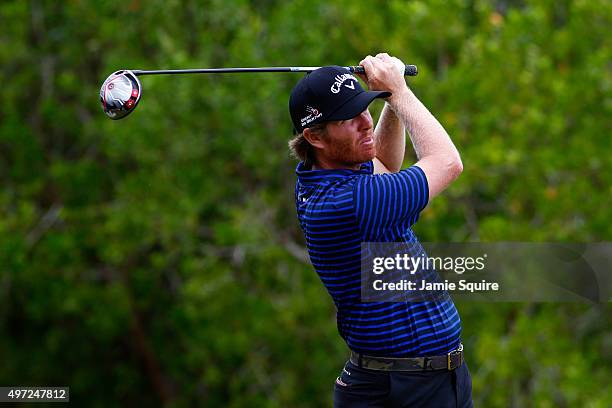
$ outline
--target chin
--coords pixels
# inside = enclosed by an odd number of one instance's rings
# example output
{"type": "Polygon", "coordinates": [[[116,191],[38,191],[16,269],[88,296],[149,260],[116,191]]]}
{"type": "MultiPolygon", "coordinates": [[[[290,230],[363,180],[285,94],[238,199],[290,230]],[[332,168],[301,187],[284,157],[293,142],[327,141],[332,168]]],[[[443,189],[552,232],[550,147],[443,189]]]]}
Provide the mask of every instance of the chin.
{"type": "Polygon", "coordinates": [[[338,154],[335,159],[339,162],[346,163],[353,166],[360,165],[369,161],[373,160],[376,156],[376,150],[374,146],[368,148],[354,149],[351,153],[347,154],[338,154]]]}
{"type": "Polygon", "coordinates": [[[363,158],[364,156],[364,160],[361,162],[365,162],[373,160],[376,156],[376,149],[373,147],[364,152],[363,158]]]}

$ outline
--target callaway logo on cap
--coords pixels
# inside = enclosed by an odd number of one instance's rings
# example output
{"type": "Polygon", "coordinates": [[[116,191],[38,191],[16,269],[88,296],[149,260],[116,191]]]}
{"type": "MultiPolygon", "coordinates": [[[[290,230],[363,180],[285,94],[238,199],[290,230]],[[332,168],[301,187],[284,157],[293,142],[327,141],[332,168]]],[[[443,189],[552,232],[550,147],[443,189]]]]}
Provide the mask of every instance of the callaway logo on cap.
{"type": "Polygon", "coordinates": [[[295,129],[299,133],[309,126],[327,121],[350,119],[362,113],[375,98],[383,98],[391,96],[391,92],[379,91],[365,91],[361,86],[357,78],[347,71],[347,69],[339,66],[327,66],[315,70],[300,80],[292,90],[289,102],[290,113],[295,129]]]}

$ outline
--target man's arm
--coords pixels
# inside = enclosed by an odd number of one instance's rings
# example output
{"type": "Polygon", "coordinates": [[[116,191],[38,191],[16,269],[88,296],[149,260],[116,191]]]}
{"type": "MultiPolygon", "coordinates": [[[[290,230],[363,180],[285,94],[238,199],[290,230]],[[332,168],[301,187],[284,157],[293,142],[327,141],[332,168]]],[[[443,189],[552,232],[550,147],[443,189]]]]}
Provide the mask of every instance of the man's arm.
{"type": "Polygon", "coordinates": [[[439,122],[407,87],[403,92],[395,94],[391,103],[401,120],[407,128],[418,159],[416,165],[420,167],[426,175],[429,187],[429,196],[430,200],[445,189],[459,176],[463,169],[463,165],[459,153],[445,130],[439,122]]]}
{"type": "MultiPolygon", "coordinates": [[[[376,156],[373,160],[375,174],[386,173],[393,173],[401,170],[405,154],[406,137],[405,126],[395,113],[393,108],[386,102],[378,122],[374,131],[374,139],[376,147],[376,156]]],[[[398,70],[400,69],[392,64],[396,63],[387,53],[378,53],[376,58],[368,57],[359,63],[366,69],[366,75],[362,74],[357,74],[368,86],[369,90],[378,90],[372,88],[377,76],[388,77],[393,70],[398,70]]],[[[395,87],[407,86],[402,74],[401,80],[395,80],[395,87]]],[[[402,62],[396,59],[402,66],[401,70],[403,74],[404,66],[402,62]]],[[[382,90],[393,91],[391,87],[382,90]]]]}
{"type": "Polygon", "coordinates": [[[390,107],[408,131],[418,159],[417,165],[424,171],[429,187],[429,196],[430,200],[444,190],[450,183],[456,179],[463,170],[463,166],[458,152],[446,131],[438,121],[417,98],[407,86],[402,72],[397,69],[397,61],[386,54],[380,54],[375,57],[368,56],[359,64],[365,67],[366,75],[366,82],[370,90],[387,90],[393,92],[387,101],[390,107]]]}
{"type": "Polygon", "coordinates": [[[388,103],[386,102],[374,132],[374,137],[376,148],[376,157],[374,160],[374,173],[379,173],[396,172],[400,170],[403,163],[405,152],[405,127],[388,103]]]}

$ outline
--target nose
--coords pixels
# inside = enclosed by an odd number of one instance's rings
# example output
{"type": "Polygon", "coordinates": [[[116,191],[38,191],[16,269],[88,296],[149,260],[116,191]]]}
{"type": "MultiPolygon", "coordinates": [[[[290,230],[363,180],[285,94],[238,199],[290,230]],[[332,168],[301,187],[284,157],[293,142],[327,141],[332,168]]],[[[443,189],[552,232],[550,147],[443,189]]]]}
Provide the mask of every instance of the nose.
{"type": "Polygon", "coordinates": [[[357,118],[360,122],[360,128],[367,128],[365,129],[372,127],[373,125],[371,114],[370,115],[369,109],[366,108],[364,111],[359,114],[357,118]]]}

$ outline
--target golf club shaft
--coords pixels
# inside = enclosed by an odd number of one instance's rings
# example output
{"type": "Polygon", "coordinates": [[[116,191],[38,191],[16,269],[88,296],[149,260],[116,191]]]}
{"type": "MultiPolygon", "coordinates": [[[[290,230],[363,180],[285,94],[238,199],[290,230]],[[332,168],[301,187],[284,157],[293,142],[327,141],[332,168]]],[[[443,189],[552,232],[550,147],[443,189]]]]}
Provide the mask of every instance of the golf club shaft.
{"type": "MultiPolygon", "coordinates": [[[[169,70],[131,70],[136,76],[166,74],[189,74],[202,73],[206,74],[223,73],[250,73],[283,72],[311,72],[321,67],[261,67],[257,68],[224,68],[202,69],[191,69],[169,70]]],[[[416,76],[418,72],[416,65],[406,65],[404,75],[409,76],[416,76]]],[[[349,72],[356,73],[365,73],[363,66],[347,66],[346,68],[349,72]]]]}

